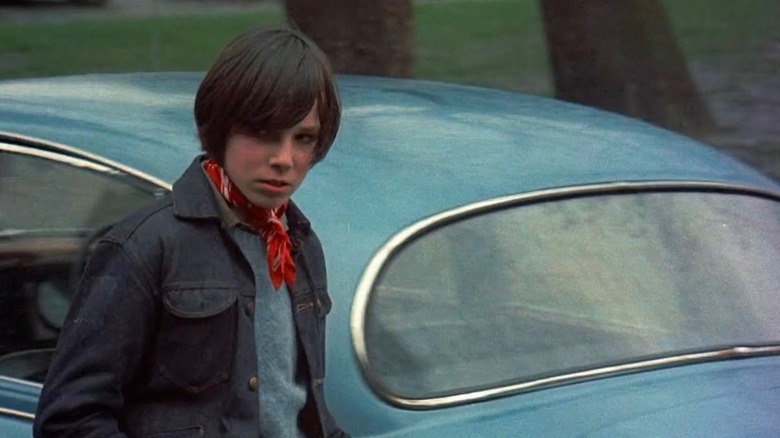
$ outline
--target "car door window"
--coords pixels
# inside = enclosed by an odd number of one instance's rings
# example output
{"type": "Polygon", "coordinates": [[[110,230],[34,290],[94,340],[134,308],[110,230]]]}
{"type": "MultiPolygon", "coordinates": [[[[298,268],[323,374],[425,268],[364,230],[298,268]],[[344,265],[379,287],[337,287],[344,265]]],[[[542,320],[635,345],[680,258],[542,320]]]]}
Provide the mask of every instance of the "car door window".
{"type": "Polygon", "coordinates": [[[68,308],[90,238],[97,232],[154,198],[155,189],[149,185],[103,166],[70,157],[15,148],[13,152],[0,151],[0,375],[40,381],[44,377],[50,355],[68,308]]]}
{"type": "Polygon", "coordinates": [[[440,225],[403,246],[383,266],[367,300],[364,331],[367,374],[382,390],[398,398],[419,400],[499,387],[644,360],[718,349],[725,346],[780,344],[780,202],[737,193],[665,192],[589,196],[506,208],[440,225]]]}

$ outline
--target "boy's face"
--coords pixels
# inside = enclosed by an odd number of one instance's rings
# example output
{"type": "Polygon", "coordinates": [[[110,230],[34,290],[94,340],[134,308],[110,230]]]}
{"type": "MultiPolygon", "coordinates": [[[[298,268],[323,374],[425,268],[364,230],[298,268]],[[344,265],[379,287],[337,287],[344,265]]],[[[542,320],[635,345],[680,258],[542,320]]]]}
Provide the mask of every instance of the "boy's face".
{"type": "Polygon", "coordinates": [[[249,134],[235,132],[229,135],[226,145],[224,160],[224,170],[232,181],[251,203],[260,208],[277,208],[290,198],[304,180],[313,163],[315,149],[319,139],[320,125],[316,102],[306,117],[293,127],[279,132],[261,132],[249,134]]]}

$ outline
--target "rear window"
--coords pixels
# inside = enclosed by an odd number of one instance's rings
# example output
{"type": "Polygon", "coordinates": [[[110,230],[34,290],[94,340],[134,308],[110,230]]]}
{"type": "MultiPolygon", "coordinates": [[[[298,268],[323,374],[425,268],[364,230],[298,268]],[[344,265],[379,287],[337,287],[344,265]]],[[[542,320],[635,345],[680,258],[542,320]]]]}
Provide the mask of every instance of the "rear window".
{"type": "Polygon", "coordinates": [[[619,364],[734,346],[777,344],[780,339],[780,203],[767,198],[736,193],[667,191],[654,193],[601,194],[515,206],[449,222],[417,237],[388,259],[372,289],[367,302],[364,331],[366,371],[380,390],[404,399],[426,399],[464,393],[619,364]]]}

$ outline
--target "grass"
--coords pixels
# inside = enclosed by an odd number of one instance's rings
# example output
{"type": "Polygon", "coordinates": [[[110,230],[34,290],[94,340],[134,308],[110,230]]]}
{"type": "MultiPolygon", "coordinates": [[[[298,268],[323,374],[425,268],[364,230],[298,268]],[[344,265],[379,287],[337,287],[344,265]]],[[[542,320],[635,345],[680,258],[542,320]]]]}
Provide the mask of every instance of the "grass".
{"type": "MultiPolygon", "coordinates": [[[[282,24],[285,20],[282,10],[271,9],[253,13],[219,14],[122,19],[96,19],[56,23],[24,24],[0,23],[0,78],[9,78],[74,74],[90,72],[201,70],[207,68],[220,48],[241,30],[259,24],[282,24]]],[[[550,89],[549,71],[538,0],[473,0],[462,2],[420,2],[415,7],[416,77],[546,93],[550,89]]],[[[780,3],[776,0],[664,0],[683,49],[689,57],[724,56],[739,50],[742,44],[753,39],[780,36],[780,3]]]]}
{"type": "Polygon", "coordinates": [[[280,10],[247,15],[208,15],[174,16],[109,20],[101,19],[69,22],[17,25],[6,25],[0,28],[0,78],[60,75],[97,72],[188,70],[201,70],[207,68],[221,47],[242,30],[258,24],[283,23],[284,18],[280,10]]]}
{"type": "Polygon", "coordinates": [[[548,80],[549,72],[540,11],[535,0],[493,1],[457,3],[433,3],[420,5],[415,9],[416,31],[416,77],[484,85],[502,88],[524,89],[531,91],[540,91],[549,87],[548,80]]]}

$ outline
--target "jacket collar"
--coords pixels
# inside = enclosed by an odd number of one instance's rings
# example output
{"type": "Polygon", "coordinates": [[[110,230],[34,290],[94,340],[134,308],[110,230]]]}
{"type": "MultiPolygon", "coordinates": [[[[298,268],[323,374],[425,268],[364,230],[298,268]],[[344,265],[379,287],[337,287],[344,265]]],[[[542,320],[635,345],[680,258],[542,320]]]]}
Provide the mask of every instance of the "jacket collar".
{"type": "Polygon", "coordinates": [[[290,200],[286,213],[288,226],[290,230],[294,230],[294,232],[299,232],[305,236],[309,234],[311,230],[311,224],[294,202],[290,200]]]}
{"type": "Polygon", "coordinates": [[[201,163],[206,157],[202,155],[195,158],[179,179],[173,183],[173,207],[175,216],[182,219],[220,219],[219,207],[211,189],[210,184],[201,168],[201,163]]]}
{"type": "MultiPolygon", "coordinates": [[[[197,220],[202,219],[221,220],[221,215],[215,193],[201,166],[202,161],[206,159],[205,155],[197,156],[178,180],[173,185],[173,207],[175,216],[185,220],[197,220]]],[[[286,214],[289,229],[307,236],[311,228],[310,223],[291,199],[286,214]]]]}

